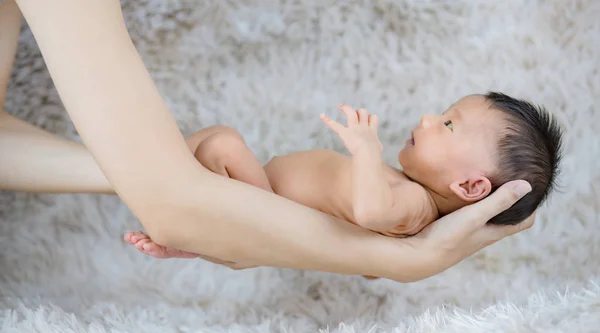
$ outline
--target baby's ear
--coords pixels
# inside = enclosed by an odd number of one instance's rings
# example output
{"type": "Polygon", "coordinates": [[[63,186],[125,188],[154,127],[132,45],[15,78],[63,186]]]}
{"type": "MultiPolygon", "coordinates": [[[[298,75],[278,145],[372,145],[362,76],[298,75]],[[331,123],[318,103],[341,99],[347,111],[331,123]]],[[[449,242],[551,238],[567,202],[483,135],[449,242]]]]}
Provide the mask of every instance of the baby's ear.
{"type": "Polygon", "coordinates": [[[491,183],[487,177],[481,176],[475,176],[477,177],[472,177],[466,180],[458,181],[454,182],[450,185],[450,189],[457,197],[466,202],[475,202],[480,200],[486,197],[490,193],[492,188],[491,183]]]}

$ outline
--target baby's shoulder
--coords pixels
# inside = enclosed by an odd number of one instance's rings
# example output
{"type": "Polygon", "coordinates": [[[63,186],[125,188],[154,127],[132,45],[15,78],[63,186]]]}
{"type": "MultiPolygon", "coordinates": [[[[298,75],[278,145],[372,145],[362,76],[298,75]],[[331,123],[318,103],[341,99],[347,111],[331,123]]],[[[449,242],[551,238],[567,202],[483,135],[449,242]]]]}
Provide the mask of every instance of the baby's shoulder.
{"type": "Polygon", "coordinates": [[[408,192],[415,191],[416,193],[425,194],[426,192],[425,187],[411,179],[402,172],[402,170],[394,168],[395,167],[388,166],[386,170],[386,177],[391,187],[396,189],[402,192],[408,192]]]}
{"type": "Polygon", "coordinates": [[[391,186],[396,195],[404,197],[413,199],[415,203],[421,203],[426,204],[430,203],[429,194],[426,188],[420,184],[408,178],[404,177],[400,177],[392,183],[391,182],[391,186]]]}
{"type": "Polygon", "coordinates": [[[400,172],[395,180],[390,183],[395,198],[402,206],[406,213],[410,215],[412,219],[421,220],[430,220],[432,221],[436,219],[438,210],[428,190],[421,184],[412,180],[400,172]]]}

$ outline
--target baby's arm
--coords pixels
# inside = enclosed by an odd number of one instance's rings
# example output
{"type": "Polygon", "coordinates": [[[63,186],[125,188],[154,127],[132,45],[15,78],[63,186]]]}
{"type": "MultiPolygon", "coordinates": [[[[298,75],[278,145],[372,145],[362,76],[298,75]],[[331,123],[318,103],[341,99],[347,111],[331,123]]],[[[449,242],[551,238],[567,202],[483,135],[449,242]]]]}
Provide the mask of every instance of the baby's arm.
{"type": "Polygon", "coordinates": [[[353,212],[356,223],[363,227],[376,231],[386,231],[394,227],[398,221],[392,221],[389,217],[395,209],[395,199],[389,183],[385,177],[380,148],[367,145],[364,145],[353,154],[352,161],[352,202],[353,212]]]}
{"type": "MultiPolygon", "coordinates": [[[[339,109],[347,115],[347,126],[345,127],[324,115],[320,116],[326,125],[340,136],[349,152],[353,155],[352,166],[352,198],[353,214],[357,224],[363,227],[374,231],[385,232],[391,230],[404,220],[404,210],[397,207],[395,192],[403,193],[392,189],[384,174],[384,164],[382,160],[382,146],[377,136],[378,119],[376,115],[369,115],[365,108],[357,111],[343,104],[339,109]]],[[[402,206],[406,207],[402,201],[402,206]]]]}
{"type": "Polygon", "coordinates": [[[352,169],[353,212],[356,222],[362,227],[389,235],[394,234],[409,234],[419,231],[427,220],[432,217],[428,204],[428,195],[422,186],[409,180],[405,180],[391,185],[385,176],[385,168],[381,156],[375,149],[358,150],[353,156],[352,169]]]}

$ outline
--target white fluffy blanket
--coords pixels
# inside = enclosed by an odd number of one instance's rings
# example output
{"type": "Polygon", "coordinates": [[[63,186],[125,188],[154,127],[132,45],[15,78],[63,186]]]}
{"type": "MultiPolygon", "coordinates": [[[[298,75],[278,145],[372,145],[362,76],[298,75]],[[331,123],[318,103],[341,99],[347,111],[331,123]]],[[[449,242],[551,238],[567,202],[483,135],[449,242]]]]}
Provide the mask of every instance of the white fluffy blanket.
{"type": "MultiPolygon", "coordinates": [[[[541,210],[535,227],[519,235],[499,242],[441,274],[416,283],[402,284],[386,280],[368,281],[359,277],[284,269],[262,268],[237,272],[199,260],[154,260],[123,244],[122,233],[140,226],[117,197],[86,195],[37,195],[2,193],[0,197],[0,332],[335,332],[596,332],[600,330],[600,217],[600,170],[597,159],[600,155],[600,73],[600,2],[594,0],[502,1],[317,0],[279,1],[228,0],[196,1],[122,1],[130,33],[185,135],[212,124],[226,124],[238,128],[261,160],[300,149],[329,148],[344,151],[341,142],[317,119],[321,111],[336,115],[339,102],[365,106],[381,116],[385,159],[392,164],[408,132],[424,112],[439,112],[465,94],[498,90],[543,104],[557,114],[567,133],[561,188],[541,210]]],[[[77,139],[77,135],[58,98],[31,33],[25,27],[9,93],[8,111],[55,133],[77,139]]]]}

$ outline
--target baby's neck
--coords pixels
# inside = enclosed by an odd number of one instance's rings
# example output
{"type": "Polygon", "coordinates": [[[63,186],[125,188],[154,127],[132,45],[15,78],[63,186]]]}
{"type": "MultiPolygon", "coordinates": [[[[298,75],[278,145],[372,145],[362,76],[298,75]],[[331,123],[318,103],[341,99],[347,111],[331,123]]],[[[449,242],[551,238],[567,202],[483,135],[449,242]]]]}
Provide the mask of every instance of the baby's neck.
{"type": "Polygon", "coordinates": [[[464,201],[460,200],[454,196],[450,195],[446,196],[436,192],[426,187],[426,191],[428,192],[432,202],[435,206],[437,210],[440,217],[448,214],[467,205],[464,201]]]}

